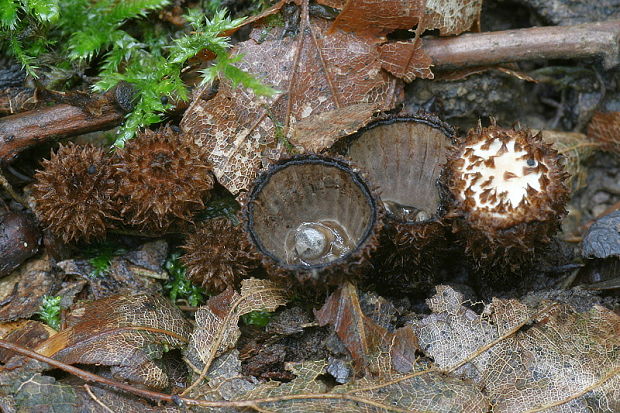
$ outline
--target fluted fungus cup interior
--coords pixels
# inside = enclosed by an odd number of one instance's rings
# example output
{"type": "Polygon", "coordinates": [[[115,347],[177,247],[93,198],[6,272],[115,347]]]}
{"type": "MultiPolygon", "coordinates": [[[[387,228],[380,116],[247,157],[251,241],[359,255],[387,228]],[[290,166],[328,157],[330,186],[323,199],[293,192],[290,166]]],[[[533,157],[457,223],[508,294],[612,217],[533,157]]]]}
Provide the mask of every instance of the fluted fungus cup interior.
{"type": "Polygon", "coordinates": [[[377,216],[375,201],[362,177],[343,161],[314,155],[298,156],[274,166],[258,178],[250,194],[246,211],[247,229],[252,241],[260,252],[274,260],[278,266],[291,270],[319,270],[345,260],[359,249],[372,235],[377,216]]]}
{"type": "Polygon", "coordinates": [[[438,182],[445,162],[452,147],[454,133],[450,127],[431,115],[398,116],[376,121],[360,131],[351,138],[345,154],[367,173],[371,182],[378,187],[383,205],[389,216],[402,223],[421,223],[433,219],[441,208],[442,196],[438,182]]]}

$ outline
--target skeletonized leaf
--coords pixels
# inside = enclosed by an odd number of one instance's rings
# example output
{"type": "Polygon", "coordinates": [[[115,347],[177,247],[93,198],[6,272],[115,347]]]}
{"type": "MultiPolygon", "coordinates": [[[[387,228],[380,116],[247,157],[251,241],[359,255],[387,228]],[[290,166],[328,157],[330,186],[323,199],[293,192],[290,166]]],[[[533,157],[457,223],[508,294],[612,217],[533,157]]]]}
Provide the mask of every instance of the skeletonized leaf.
{"type": "Polygon", "coordinates": [[[594,410],[611,413],[620,409],[620,396],[617,391],[620,386],[620,316],[600,306],[592,306],[589,311],[579,313],[566,303],[541,303],[540,308],[533,308],[516,300],[495,299],[478,315],[462,305],[463,297],[449,287],[438,286],[436,295],[427,301],[433,313],[417,323],[414,328],[418,335],[422,350],[433,359],[439,368],[451,370],[469,360],[458,371],[485,388],[494,405],[494,412],[512,412],[533,411],[566,412],[594,410]]]}
{"type": "Polygon", "coordinates": [[[600,143],[604,149],[612,152],[619,153],[620,151],[620,112],[598,112],[594,114],[588,127],[588,136],[596,142],[600,143]]]}
{"type": "Polygon", "coordinates": [[[287,303],[286,291],[282,288],[267,280],[252,279],[243,280],[240,294],[230,288],[220,294],[209,299],[206,305],[200,308],[195,315],[196,327],[191,336],[188,352],[188,359],[195,364],[202,363],[204,366],[193,366],[200,370],[211,365],[214,359],[234,346],[240,335],[238,324],[241,315],[260,310],[273,311],[278,307],[287,303]]]}
{"type": "Polygon", "coordinates": [[[479,20],[483,0],[426,0],[426,5],[425,14],[422,23],[425,30],[431,30],[438,29],[441,36],[455,35],[471,29],[479,20]]]}
{"type": "Polygon", "coordinates": [[[564,156],[564,162],[565,168],[570,176],[568,183],[572,185],[574,182],[574,190],[581,188],[585,184],[587,177],[587,170],[583,163],[602,145],[589,139],[584,134],[573,132],[568,132],[549,130],[542,130],[542,137],[544,142],[553,144],[556,150],[564,156]]]}
{"type": "Polygon", "coordinates": [[[38,352],[68,364],[94,364],[111,366],[112,373],[117,378],[147,385],[154,388],[165,388],[168,384],[168,378],[165,372],[156,362],[168,348],[179,348],[188,342],[191,329],[189,323],[177,307],[173,306],[169,300],[161,296],[133,295],[119,295],[90,302],[72,313],[81,315],[73,325],[53,336],[38,347],[38,352]]]}
{"type": "Polygon", "coordinates": [[[392,375],[388,374],[376,379],[365,378],[348,384],[334,387],[328,393],[326,384],[318,377],[324,374],[327,362],[323,360],[289,365],[289,369],[298,377],[288,383],[268,382],[243,395],[243,400],[259,399],[256,404],[262,411],[277,412],[337,412],[346,413],[373,412],[460,412],[484,412],[489,410],[489,403],[480,390],[473,385],[455,377],[445,376],[433,371],[422,371],[406,375],[392,375]],[[265,397],[275,397],[280,399],[272,402],[259,402],[265,397]]]}

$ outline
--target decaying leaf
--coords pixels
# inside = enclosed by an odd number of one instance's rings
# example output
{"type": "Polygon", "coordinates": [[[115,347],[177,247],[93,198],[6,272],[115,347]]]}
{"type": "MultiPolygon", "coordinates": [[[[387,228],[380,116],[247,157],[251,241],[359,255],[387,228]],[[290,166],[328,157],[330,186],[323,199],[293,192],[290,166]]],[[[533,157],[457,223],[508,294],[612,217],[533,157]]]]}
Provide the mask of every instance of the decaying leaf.
{"type": "Polygon", "coordinates": [[[566,412],[594,410],[608,412],[619,411],[620,402],[620,316],[600,306],[592,306],[589,311],[579,313],[567,304],[542,302],[535,309],[515,300],[494,299],[479,315],[462,305],[463,296],[446,286],[438,286],[436,295],[427,301],[433,313],[414,325],[422,350],[435,361],[437,367],[449,371],[458,367],[457,372],[473,380],[487,391],[496,412],[512,412],[535,411],[566,412]]]}
{"type": "Polygon", "coordinates": [[[216,358],[210,368],[205,380],[191,392],[188,396],[201,399],[210,400],[232,400],[240,397],[245,393],[255,388],[259,381],[252,377],[244,377],[241,371],[241,363],[238,350],[233,349],[216,358]]]}
{"type": "Polygon", "coordinates": [[[73,386],[60,383],[54,378],[40,373],[45,367],[44,363],[30,361],[25,367],[13,369],[7,369],[0,373],[0,393],[7,402],[2,403],[3,410],[9,406],[16,412],[52,412],[56,411],[71,412],[79,412],[81,402],[73,386]]]}
{"type": "Polygon", "coordinates": [[[589,227],[583,238],[581,245],[581,255],[585,258],[592,259],[596,258],[601,259],[620,258],[620,211],[615,211],[599,218],[589,227]]]}
{"type": "Polygon", "coordinates": [[[181,124],[184,129],[193,133],[200,144],[206,146],[217,177],[221,184],[235,194],[247,188],[263,165],[278,157],[283,150],[283,138],[287,128],[314,114],[360,103],[374,103],[381,109],[392,109],[402,92],[402,86],[399,80],[382,71],[379,53],[373,40],[339,30],[332,33],[326,33],[330,22],[309,17],[305,7],[297,37],[290,37],[284,27],[276,27],[269,30],[259,27],[254,30],[248,41],[238,44],[232,51],[232,56],[244,56],[237,66],[250,73],[280,92],[271,98],[258,98],[247,89],[234,87],[227,80],[221,79],[218,92],[211,100],[205,100],[211,89],[210,84],[197,90],[181,124]]]}
{"type": "Polygon", "coordinates": [[[294,145],[298,145],[307,151],[318,153],[330,147],[340,138],[352,134],[369,123],[375,113],[379,110],[377,104],[373,103],[361,103],[316,114],[303,119],[294,125],[291,131],[289,141],[294,145]]]}
{"type": "Polygon", "coordinates": [[[421,50],[422,41],[412,41],[410,42],[393,42],[384,44],[379,47],[380,57],[383,69],[400,78],[407,82],[411,82],[416,78],[429,79],[433,79],[434,76],[430,69],[433,60],[421,50]]]}
{"type": "Polygon", "coordinates": [[[575,132],[567,132],[551,130],[542,130],[542,137],[544,142],[553,144],[556,150],[564,156],[564,163],[566,170],[570,176],[568,184],[573,186],[574,190],[581,188],[585,183],[587,176],[587,170],[585,166],[585,162],[600,146],[600,144],[590,139],[586,135],[575,132]]]}
{"type": "Polygon", "coordinates": [[[421,371],[406,375],[385,375],[377,379],[366,378],[344,385],[333,387],[328,393],[328,387],[319,377],[325,373],[327,362],[322,360],[291,365],[288,366],[297,377],[289,383],[269,382],[263,384],[243,395],[243,400],[258,399],[255,404],[260,411],[279,412],[331,412],[335,411],[348,413],[393,411],[398,412],[484,412],[489,410],[489,403],[480,390],[473,385],[455,377],[445,376],[431,370],[421,371]],[[278,399],[270,402],[261,402],[266,397],[278,399]]]}
{"type": "Polygon", "coordinates": [[[43,296],[50,294],[58,282],[57,275],[53,270],[51,258],[47,254],[37,258],[32,259],[23,264],[9,275],[0,280],[0,301],[4,303],[0,309],[0,321],[7,321],[30,317],[36,313],[40,308],[43,296]]]}
{"type": "Polygon", "coordinates": [[[425,30],[431,30],[438,29],[442,36],[459,34],[472,28],[479,22],[481,9],[483,0],[426,0],[425,7],[425,14],[422,23],[425,30]]]}
{"type": "Polygon", "coordinates": [[[367,316],[362,312],[356,286],[347,282],[328,298],[323,307],[314,313],[320,326],[330,324],[351,355],[354,362],[354,366],[358,373],[373,373],[388,372],[392,370],[407,372],[411,370],[415,363],[415,352],[417,348],[417,339],[411,332],[403,331],[390,332],[367,316]]]}
{"type": "Polygon", "coordinates": [[[127,294],[144,293],[157,294],[162,292],[161,283],[157,280],[168,279],[164,264],[168,254],[168,244],[162,240],[145,243],[136,249],[111,258],[107,270],[100,274],[96,274],[94,267],[89,259],[70,259],[56,263],[66,274],[79,276],[88,281],[93,295],[96,299],[118,294],[127,294]]]}
{"type": "Polygon", "coordinates": [[[135,295],[119,295],[91,302],[73,311],[69,319],[70,327],[53,336],[38,347],[37,352],[68,364],[93,364],[111,366],[111,371],[114,377],[160,389],[168,386],[168,376],[162,367],[157,362],[167,350],[181,347],[189,341],[191,326],[177,307],[173,306],[170,301],[161,296],[135,295]]]}
{"type": "MultiPolygon", "coordinates": [[[[2,340],[28,348],[33,348],[52,335],[56,333],[54,329],[40,322],[32,320],[19,320],[0,324],[0,337],[2,340]]],[[[4,349],[0,349],[0,363],[6,363],[15,353],[9,350],[4,349]]]]}
{"type": "Polygon", "coordinates": [[[206,305],[200,308],[195,314],[196,328],[192,334],[187,353],[187,359],[195,371],[202,371],[203,377],[211,365],[214,359],[233,347],[241,334],[237,324],[241,315],[260,310],[273,311],[278,307],[287,303],[287,291],[267,280],[250,278],[242,281],[240,293],[230,288],[220,294],[209,299],[206,305]]]}
{"type": "Polygon", "coordinates": [[[75,391],[81,399],[80,410],[76,410],[76,413],[95,413],[104,412],[108,413],[112,412],[133,413],[178,413],[181,411],[178,407],[150,405],[143,400],[133,395],[121,392],[112,391],[107,388],[94,385],[87,386],[74,386],[75,391]]]}
{"type": "Polygon", "coordinates": [[[180,411],[175,407],[150,406],[142,400],[135,396],[94,385],[85,386],[66,383],[51,376],[41,374],[44,370],[49,369],[49,365],[34,360],[30,360],[19,367],[13,367],[0,371],[0,402],[3,411],[20,413],[43,412],[84,413],[114,412],[133,413],[172,413],[180,411]]]}
{"type": "Polygon", "coordinates": [[[587,133],[590,138],[594,141],[600,143],[605,150],[617,153],[620,153],[620,112],[596,112],[593,116],[589,125],[587,133]]]}
{"type": "MultiPolygon", "coordinates": [[[[399,29],[412,29],[421,22],[423,30],[439,30],[441,36],[459,34],[470,29],[479,19],[482,4],[482,0],[350,0],[342,7],[342,11],[334,21],[332,29],[340,29],[367,34],[377,37],[382,36],[399,29]]],[[[339,7],[338,3],[333,4],[326,4],[334,7],[339,7]]]]}
{"type": "Polygon", "coordinates": [[[348,31],[365,33],[376,37],[383,36],[397,29],[411,29],[418,24],[425,11],[424,4],[425,0],[357,0],[353,1],[348,1],[334,22],[331,30],[340,29],[348,31]]]}

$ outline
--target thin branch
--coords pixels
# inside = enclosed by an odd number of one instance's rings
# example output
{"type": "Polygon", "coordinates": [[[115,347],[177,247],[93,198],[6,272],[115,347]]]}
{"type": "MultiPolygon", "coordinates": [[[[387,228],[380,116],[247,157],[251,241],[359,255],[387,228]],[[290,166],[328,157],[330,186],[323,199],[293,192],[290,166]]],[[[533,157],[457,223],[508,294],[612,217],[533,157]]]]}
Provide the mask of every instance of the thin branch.
{"type": "Polygon", "coordinates": [[[207,407],[248,407],[260,410],[257,405],[263,403],[272,403],[281,401],[302,400],[346,400],[369,405],[388,411],[401,412],[405,413],[409,411],[398,407],[384,404],[368,398],[345,394],[315,393],[286,395],[238,401],[214,401],[200,400],[146,390],[123,383],[114,381],[39,354],[16,344],[0,339],[0,347],[48,364],[72,374],[87,382],[94,382],[104,384],[140,396],[156,401],[163,401],[171,403],[177,403],[207,407]]]}
{"type": "Polygon", "coordinates": [[[15,159],[20,152],[39,143],[48,141],[58,137],[78,135],[93,131],[109,129],[118,125],[123,121],[125,114],[120,107],[115,104],[110,96],[106,94],[93,97],[90,103],[80,107],[68,104],[59,104],[48,108],[33,110],[0,118],[0,163],[8,163],[15,159]]]}
{"type": "Polygon", "coordinates": [[[94,382],[108,385],[118,389],[122,390],[153,400],[173,402],[173,397],[169,395],[164,394],[141,389],[122,383],[111,380],[89,372],[64,363],[40,354],[13,343],[0,339],[0,347],[39,361],[46,363],[53,367],[61,369],[87,382],[94,382]]]}
{"type": "Polygon", "coordinates": [[[87,384],[83,384],[85,385],[83,386],[90,397],[107,412],[110,413],[115,413],[111,409],[97,398],[91,390],[90,388],[87,384]]]}
{"type": "Polygon", "coordinates": [[[454,70],[468,67],[494,65],[502,63],[548,59],[580,59],[592,57],[602,57],[604,68],[610,69],[619,63],[620,49],[620,19],[604,22],[592,23],[570,26],[560,26],[538,27],[514,30],[469,34],[446,38],[423,38],[422,48],[432,58],[435,69],[446,70],[454,70]]]}

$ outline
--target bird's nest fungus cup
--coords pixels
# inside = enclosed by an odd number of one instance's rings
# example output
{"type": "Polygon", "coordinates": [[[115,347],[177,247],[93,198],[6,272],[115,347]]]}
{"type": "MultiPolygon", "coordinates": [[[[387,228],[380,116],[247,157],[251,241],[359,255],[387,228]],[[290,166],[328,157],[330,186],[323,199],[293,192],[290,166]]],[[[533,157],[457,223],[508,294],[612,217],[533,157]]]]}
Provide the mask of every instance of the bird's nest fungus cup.
{"type": "Polygon", "coordinates": [[[244,211],[246,229],[251,242],[262,256],[263,262],[272,276],[279,276],[294,273],[302,284],[309,282],[316,283],[334,284],[345,278],[355,276],[364,266],[369,254],[376,246],[377,228],[380,224],[379,211],[375,198],[362,176],[344,160],[314,155],[301,155],[280,162],[272,166],[257,179],[249,195],[244,211]]]}
{"type": "Polygon", "coordinates": [[[383,275],[378,277],[381,283],[401,290],[418,289],[422,280],[432,281],[430,277],[434,271],[434,264],[442,248],[446,245],[443,221],[446,212],[447,192],[440,182],[443,167],[453,147],[455,136],[453,129],[432,114],[417,113],[384,114],[359,131],[338,143],[335,150],[350,159],[368,174],[369,181],[376,186],[386,213],[381,252],[376,255],[376,266],[383,275]]]}
{"type": "Polygon", "coordinates": [[[460,234],[466,248],[480,268],[499,265],[505,269],[516,270],[521,264],[531,260],[537,250],[550,242],[550,237],[559,227],[560,220],[564,215],[569,192],[565,184],[567,175],[563,168],[560,154],[549,145],[542,142],[541,135],[534,135],[528,130],[506,129],[493,125],[487,128],[479,128],[471,130],[464,141],[451,157],[447,165],[450,190],[454,199],[454,231],[460,234]]]}

